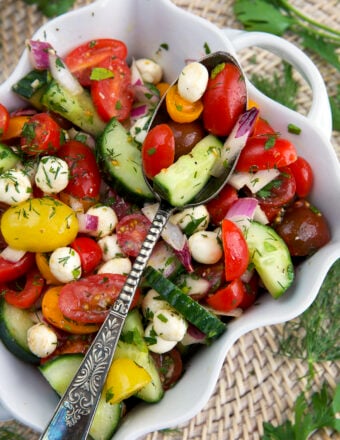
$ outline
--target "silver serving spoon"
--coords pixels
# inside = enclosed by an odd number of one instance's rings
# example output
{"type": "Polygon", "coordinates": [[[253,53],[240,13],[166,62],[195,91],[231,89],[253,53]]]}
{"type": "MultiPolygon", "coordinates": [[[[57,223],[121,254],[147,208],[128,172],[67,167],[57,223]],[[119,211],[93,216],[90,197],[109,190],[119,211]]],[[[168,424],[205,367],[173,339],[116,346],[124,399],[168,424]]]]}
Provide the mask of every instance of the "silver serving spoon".
{"type": "MultiPolygon", "coordinates": [[[[77,372],[65,393],[61,399],[48,425],[39,439],[43,440],[86,440],[106,378],[129,308],[145,267],[155,245],[161,234],[164,227],[173,211],[178,208],[171,205],[155,192],[150,183],[145,179],[160,205],[153,220],[145,240],[122,289],[84,358],[77,372]]],[[[216,196],[226,183],[236,164],[239,154],[225,166],[222,175],[216,178],[211,177],[204,189],[199,192],[190,202],[181,208],[182,209],[204,203],[216,196]]],[[[230,54],[223,52],[216,52],[199,61],[210,70],[222,63],[234,63],[241,70],[240,66],[230,54]]],[[[156,123],[157,115],[164,101],[164,96],[156,109],[149,127],[149,131],[156,123]]]]}

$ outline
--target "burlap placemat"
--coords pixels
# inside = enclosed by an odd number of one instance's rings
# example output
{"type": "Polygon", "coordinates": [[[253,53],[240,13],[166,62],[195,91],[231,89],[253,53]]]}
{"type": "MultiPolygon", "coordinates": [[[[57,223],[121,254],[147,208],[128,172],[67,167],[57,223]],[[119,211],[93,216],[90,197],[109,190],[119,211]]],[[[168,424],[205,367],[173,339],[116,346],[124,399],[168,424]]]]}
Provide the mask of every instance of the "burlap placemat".
{"type": "MultiPolygon", "coordinates": [[[[305,389],[306,383],[302,378],[306,376],[309,367],[304,362],[283,357],[277,354],[278,348],[277,340],[282,331],[282,325],[259,328],[240,338],[230,350],[224,364],[214,393],[207,404],[199,414],[188,422],[168,431],[149,434],[142,440],[255,440],[260,438],[263,432],[261,424],[265,421],[278,425],[292,416],[292,409],[297,396],[305,389]]],[[[4,80],[13,69],[24,47],[24,42],[46,19],[37,11],[36,6],[27,6],[19,0],[0,0],[0,81],[4,80]]],[[[233,0],[173,0],[177,5],[211,21],[220,27],[242,28],[236,21],[233,11],[233,0]]],[[[311,16],[327,25],[340,29],[339,1],[307,0],[309,1],[294,0],[292,3],[311,16]]],[[[280,65],[280,60],[270,54],[253,49],[241,52],[240,61],[247,73],[272,72],[280,65]],[[252,62],[256,53],[256,64],[252,62]]],[[[315,383],[318,388],[325,379],[334,388],[339,378],[340,364],[335,362],[329,362],[316,365],[315,383]]],[[[330,95],[334,95],[339,81],[339,73],[315,56],[311,56],[321,72],[330,95]]],[[[12,421],[0,424],[0,426],[15,427],[16,432],[28,440],[37,440],[38,434],[16,422],[12,421]]],[[[299,111],[306,113],[309,107],[310,93],[307,86],[302,86],[299,96],[299,111]]],[[[339,156],[340,148],[340,132],[333,132],[332,143],[339,156]]],[[[336,435],[329,432],[313,434],[313,439],[335,439],[336,435]]],[[[75,9],[91,2],[91,0],[76,0],[75,9]]],[[[292,35],[291,40],[298,44],[298,40],[292,35]]]]}

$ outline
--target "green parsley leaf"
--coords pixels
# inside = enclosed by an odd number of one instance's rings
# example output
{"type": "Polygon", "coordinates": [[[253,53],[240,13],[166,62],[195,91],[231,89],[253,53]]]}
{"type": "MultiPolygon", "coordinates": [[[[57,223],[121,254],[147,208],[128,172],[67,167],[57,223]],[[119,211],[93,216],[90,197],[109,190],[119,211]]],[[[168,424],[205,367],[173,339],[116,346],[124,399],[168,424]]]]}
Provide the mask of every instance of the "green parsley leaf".
{"type": "Polygon", "coordinates": [[[75,2],[75,0],[22,0],[27,4],[31,5],[36,4],[39,11],[44,15],[49,18],[57,16],[62,14],[66,12],[71,9],[75,2]]]}
{"type": "Polygon", "coordinates": [[[332,114],[333,129],[336,130],[340,131],[340,85],[338,85],[337,90],[337,94],[335,95],[330,97],[330,103],[332,114]]]}
{"type": "Polygon", "coordinates": [[[95,67],[92,71],[90,77],[91,80],[96,80],[98,81],[114,77],[114,73],[108,69],[100,67],[95,67]]]}

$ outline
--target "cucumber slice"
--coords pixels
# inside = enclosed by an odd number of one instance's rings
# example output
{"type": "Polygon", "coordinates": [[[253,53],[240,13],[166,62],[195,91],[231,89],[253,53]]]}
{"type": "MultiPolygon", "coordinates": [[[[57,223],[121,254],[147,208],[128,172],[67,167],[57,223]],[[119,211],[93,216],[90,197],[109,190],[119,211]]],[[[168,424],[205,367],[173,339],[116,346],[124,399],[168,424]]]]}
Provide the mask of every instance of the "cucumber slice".
{"type": "Polygon", "coordinates": [[[0,174],[10,169],[15,167],[15,166],[20,160],[20,159],[18,155],[14,153],[12,149],[6,145],[2,144],[0,144],[0,174]]]}
{"type": "Polygon", "coordinates": [[[42,104],[49,110],[59,114],[86,132],[94,136],[98,136],[104,131],[106,124],[99,116],[95,108],[90,95],[88,91],[84,89],[82,93],[77,95],[73,95],[54,80],[52,79],[41,99],[42,104]]]}
{"type": "MultiPolygon", "coordinates": [[[[83,358],[83,354],[67,354],[65,355],[61,355],[47,362],[39,367],[39,369],[45,378],[60,397],[64,393],[78,369],[83,358]]],[[[117,428],[121,419],[122,413],[122,403],[112,404],[106,403],[105,396],[102,395],[99,401],[90,431],[91,437],[95,440],[110,440],[117,428]]]]}
{"type": "Polygon", "coordinates": [[[19,358],[28,363],[38,364],[41,360],[31,352],[27,343],[27,332],[30,327],[34,325],[31,315],[27,310],[17,308],[9,304],[2,297],[0,300],[0,338],[9,351],[19,358]]]}
{"type": "Polygon", "coordinates": [[[103,134],[98,141],[96,148],[97,158],[101,165],[107,179],[111,183],[115,186],[118,192],[128,193],[132,199],[136,200],[153,199],[153,196],[143,177],[141,153],[133,139],[122,125],[116,119],[112,119],[108,124],[103,134]]]}
{"type": "Polygon", "coordinates": [[[124,342],[121,340],[119,340],[115,352],[114,359],[121,358],[128,358],[134,361],[148,372],[151,377],[151,382],[136,393],[136,397],[137,397],[147,402],[153,403],[161,400],[164,394],[164,391],[159,374],[154,362],[148,350],[142,351],[134,344],[124,342]]]}
{"type": "Polygon", "coordinates": [[[187,295],[178,287],[170,281],[162,276],[163,275],[152,267],[147,267],[144,273],[145,280],[149,285],[159,293],[161,297],[165,300],[181,314],[185,319],[193,324],[209,338],[215,338],[221,335],[226,329],[226,325],[221,320],[211,313],[197,302],[187,295]]]}
{"type": "Polygon", "coordinates": [[[182,156],[168,168],[163,170],[155,176],[153,180],[154,188],[173,206],[183,206],[192,200],[206,184],[211,175],[211,171],[223,146],[222,142],[216,137],[212,135],[207,135],[193,147],[190,153],[182,156]]]}
{"type": "Polygon", "coordinates": [[[264,285],[271,295],[275,298],[280,297],[290,286],[294,279],[294,268],[288,248],[282,238],[270,227],[254,221],[252,221],[245,231],[245,236],[248,246],[250,254],[250,258],[264,285]]]}
{"type": "Polygon", "coordinates": [[[47,70],[38,70],[36,69],[31,71],[25,76],[12,86],[12,90],[18,95],[25,100],[29,102],[36,108],[40,110],[44,107],[41,102],[41,98],[52,78],[50,72],[47,70]]]}

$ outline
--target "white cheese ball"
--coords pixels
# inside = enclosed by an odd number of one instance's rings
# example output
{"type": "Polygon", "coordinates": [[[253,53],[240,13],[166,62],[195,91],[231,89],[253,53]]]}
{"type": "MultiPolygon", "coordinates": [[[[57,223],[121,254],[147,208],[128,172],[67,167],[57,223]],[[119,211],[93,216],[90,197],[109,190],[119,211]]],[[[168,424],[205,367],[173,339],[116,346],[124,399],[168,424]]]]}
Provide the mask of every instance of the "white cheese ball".
{"type": "Polygon", "coordinates": [[[216,232],[212,231],[199,231],[190,236],[188,240],[189,249],[192,256],[197,262],[204,264],[212,264],[216,263],[221,259],[222,255],[222,249],[220,241],[216,232]]]}
{"type": "Polygon", "coordinates": [[[32,191],[32,187],[31,182],[29,178],[24,171],[20,170],[10,169],[0,175],[0,202],[10,205],[14,205],[18,204],[27,200],[31,197],[32,191]]]}
{"type": "Polygon", "coordinates": [[[165,309],[172,309],[169,303],[161,298],[159,294],[156,290],[152,289],[150,289],[145,295],[142,301],[142,312],[145,318],[148,319],[153,319],[154,314],[160,310],[165,309]]]}
{"type": "Polygon", "coordinates": [[[41,322],[34,325],[28,329],[27,334],[27,340],[28,346],[31,352],[37,356],[41,358],[48,356],[54,352],[57,347],[57,342],[58,342],[56,333],[48,326],[41,322]]]}
{"type": "Polygon", "coordinates": [[[136,65],[137,68],[144,82],[147,82],[155,84],[159,83],[161,81],[163,74],[162,67],[151,59],[143,58],[142,58],[135,61],[136,65]]]}
{"type": "Polygon", "coordinates": [[[125,257],[117,257],[105,262],[105,263],[101,265],[97,272],[97,273],[102,274],[108,273],[115,274],[127,275],[131,270],[132,266],[132,264],[129,258],[125,257]]]}
{"type": "Polygon", "coordinates": [[[154,329],[158,336],[167,341],[175,341],[179,342],[184,336],[187,330],[188,325],[185,319],[177,312],[173,310],[165,309],[161,309],[155,313],[153,320],[153,325],[154,329]]]}
{"type": "Polygon", "coordinates": [[[178,341],[172,341],[166,340],[164,339],[155,332],[154,328],[152,323],[149,323],[145,330],[145,336],[148,347],[150,351],[160,354],[165,353],[171,350],[176,346],[177,342],[178,341]]]}
{"type": "Polygon", "coordinates": [[[193,62],[186,65],[182,70],[179,76],[177,85],[180,96],[184,99],[192,103],[198,101],[203,95],[207,87],[209,77],[209,73],[206,67],[202,64],[198,62],[193,62]]]}
{"type": "Polygon", "coordinates": [[[69,180],[69,168],[67,163],[63,159],[53,156],[45,156],[40,159],[35,177],[35,183],[44,193],[49,194],[55,194],[60,192],[68,186],[69,180]]]}
{"type": "Polygon", "coordinates": [[[98,240],[98,242],[97,242],[102,250],[102,257],[103,261],[107,261],[111,260],[111,259],[122,255],[123,253],[118,243],[116,234],[112,234],[104,237],[98,240]]]}
{"type": "Polygon", "coordinates": [[[130,129],[130,133],[134,140],[139,143],[141,144],[144,142],[148,129],[151,117],[149,116],[151,115],[147,115],[140,118],[136,120],[130,129]]]}
{"type": "Polygon", "coordinates": [[[49,267],[52,273],[56,279],[62,283],[67,283],[79,279],[81,275],[81,262],[79,254],[71,247],[66,246],[58,248],[51,253],[49,260],[49,267]]]}
{"type": "Polygon", "coordinates": [[[210,220],[210,216],[208,211],[205,205],[198,205],[198,206],[187,208],[171,216],[170,219],[171,223],[176,224],[183,230],[191,223],[196,226],[191,233],[204,230],[206,229],[208,225],[210,220]]]}
{"type": "Polygon", "coordinates": [[[87,210],[87,214],[91,215],[98,216],[98,227],[96,231],[89,232],[89,235],[99,238],[101,238],[111,234],[114,230],[118,222],[117,216],[114,210],[110,207],[102,205],[96,205],[91,207],[87,210]]]}

